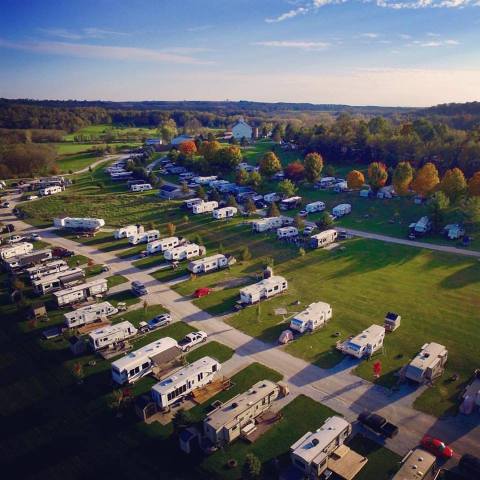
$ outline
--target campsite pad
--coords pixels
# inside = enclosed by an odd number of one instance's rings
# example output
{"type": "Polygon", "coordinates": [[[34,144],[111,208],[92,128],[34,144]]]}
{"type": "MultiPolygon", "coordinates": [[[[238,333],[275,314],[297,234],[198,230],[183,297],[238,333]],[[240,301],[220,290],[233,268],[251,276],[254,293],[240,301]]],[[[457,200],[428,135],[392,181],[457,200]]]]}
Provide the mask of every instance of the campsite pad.
{"type": "Polygon", "coordinates": [[[331,251],[329,250],[333,250],[340,246],[340,244],[338,243],[332,243],[324,247],[324,250],[331,251]]]}
{"type": "Polygon", "coordinates": [[[217,290],[221,290],[229,288],[234,288],[245,284],[249,282],[250,281],[250,277],[242,277],[240,278],[233,278],[220,282],[216,284],[214,289],[217,290]]]}
{"type": "Polygon", "coordinates": [[[274,314],[278,316],[281,315],[287,315],[288,313],[287,309],[283,308],[277,308],[274,310],[274,314]]]}

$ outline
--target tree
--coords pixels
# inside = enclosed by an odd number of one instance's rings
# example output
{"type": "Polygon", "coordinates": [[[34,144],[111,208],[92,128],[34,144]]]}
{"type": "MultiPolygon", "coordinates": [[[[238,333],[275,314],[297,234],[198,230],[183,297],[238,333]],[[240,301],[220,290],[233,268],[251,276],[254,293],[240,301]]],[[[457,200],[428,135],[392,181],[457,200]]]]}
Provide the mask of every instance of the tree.
{"type": "Polygon", "coordinates": [[[263,156],[260,162],[260,172],[263,176],[270,177],[276,173],[282,170],[281,162],[275,154],[274,152],[266,152],[263,156]]]}
{"type": "Polygon", "coordinates": [[[194,141],[190,140],[188,141],[182,142],[179,147],[180,152],[187,156],[193,156],[196,152],[197,154],[197,147],[194,141]]]}
{"type": "Polygon", "coordinates": [[[295,217],[295,225],[298,230],[302,230],[305,226],[305,222],[304,218],[297,214],[295,217]]]}
{"type": "Polygon", "coordinates": [[[326,165],[325,168],[325,172],[324,172],[326,176],[332,177],[336,175],[336,170],[334,166],[332,165],[326,165]]]}
{"type": "Polygon", "coordinates": [[[160,124],[159,129],[159,135],[165,143],[170,144],[172,139],[177,136],[178,132],[176,123],[174,119],[170,119],[160,124]]]}
{"type": "Polygon", "coordinates": [[[207,141],[203,142],[199,152],[201,153],[207,162],[208,162],[212,161],[218,151],[222,148],[219,142],[214,140],[212,141],[207,141]]]}
{"type": "Polygon", "coordinates": [[[217,189],[215,188],[213,188],[209,196],[209,199],[213,201],[219,202],[221,198],[219,193],[217,189]]]}
{"type": "Polygon", "coordinates": [[[210,161],[211,165],[216,168],[222,172],[226,172],[234,170],[242,160],[242,156],[239,146],[229,145],[228,147],[222,148],[216,151],[213,157],[210,161]]]}
{"type": "Polygon", "coordinates": [[[468,192],[470,196],[480,196],[480,171],[477,172],[476,171],[470,180],[469,179],[468,186],[468,192]]]}
{"type": "Polygon", "coordinates": [[[454,168],[446,171],[440,183],[439,188],[449,199],[453,203],[466,191],[467,185],[463,172],[458,168],[454,168]]]}
{"type": "Polygon", "coordinates": [[[248,248],[248,246],[245,246],[241,254],[241,258],[243,261],[247,261],[251,260],[252,256],[248,248]]]}
{"type": "Polygon", "coordinates": [[[183,194],[187,194],[191,191],[190,190],[186,181],[183,181],[181,184],[181,191],[183,194]]]}
{"type": "Polygon", "coordinates": [[[273,203],[270,203],[267,213],[267,216],[270,217],[275,217],[280,216],[280,212],[278,207],[276,203],[275,202],[271,202],[273,203]]]}
{"type": "Polygon", "coordinates": [[[170,237],[174,236],[176,230],[176,226],[172,223],[171,222],[167,224],[166,227],[168,234],[170,237]]]}
{"type": "Polygon", "coordinates": [[[241,185],[245,185],[249,182],[250,178],[250,176],[246,170],[242,168],[241,168],[237,170],[235,180],[237,184],[241,185]]]}
{"type": "Polygon", "coordinates": [[[330,226],[333,222],[333,221],[329,213],[325,211],[321,214],[318,224],[319,223],[321,227],[326,227],[330,226]]]}
{"type": "Polygon", "coordinates": [[[394,170],[392,182],[394,187],[395,192],[399,195],[406,195],[408,192],[413,179],[413,168],[409,162],[399,162],[394,170]]]}
{"type": "Polygon", "coordinates": [[[240,141],[241,148],[242,147],[247,147],[249,144],[248,139],[246,137],[242,137],[240,141]]]}
{"type": "Polygon", "coordinates": [[[262,467],[261,462],[257,456],[252,453],[248,453],[245,458],[245,462],[242,467],[242,480],[257,480],[260,478],[261,472],[262,467]]]}
{"type": "Polygon", "coordinates": [[[284,171],[285,175],[285,177],[295,182],[298,182],[304,179],[305,175],[305,169],[304,165],[300,162],[298,161],[294,161],[287,166],[284,171]]]}
{"type": "Polygon", "coordinates": [[[462,212],[465,219],[466,223],[473,224],[480,222],[480,197],[476,196],[465,199],[462,205],[462,212]]]}
{"type": "Polygon", "coordinates": [[[305,170],[305,176],[308,182],[313,183],[319,179],[323,168],[324,164],[322,156],[318,153],[314,152],[306,155],[304,160],[305,170]]]}
{"type": "Polygon", "coordinates": [[[287,198],[292,196],[296,193],[297,189],[293,182],[288,179],[286,179],[278,183],[278,189],[281,194],[284,198],[287,198]]]}
{"type": "Polygon", "coordinates": [[[445,214],[450,204],[449,198],[441,191],[436,191],[431,197],[428,203],[428,207],[434,230],[438,232],[441,228],[443,224],[444,220],[445,214]]]}
{"type": "Polygon", "coordinates": [[[227,206],[229,206],[234,207],[238,209],[238,205],[236,200],[234,196],[232,195],[230,195],[227,200],[227,206]]]}
{"type": "Polygon", "coordinates": [[[369,183],[373,191],[375,192],[385,185],[388,177],[387,169],[384,163],[378,162],[372,162],[368,168],[368,173],[369,183]]]}
{"type": "Polygon", "coordinates": [[[411,187],[419,196],[424,197],[431,193],[434,189],[440,182],[439,177],[438,171],[435,165],[429,162],[427,163],[417,171],[412,182],[411,187]]]}
{"type": "Polygon", "coordinates": [[[176,434],[177,434],[182,430],[189,427],[189,426],[193,425],[194,421],[189,411],[181,408],[173,415],[172,422],[173,428],[176,434]]]}
{"type": "Polygon", "coordinates": [[[194,243],[198,244],[196,245],[201,245],[203,244],[203,240],[201,236],[199,235],[201,234],[196,234],[194,237],[194,243]]]}
{"type": "Polygon", "coordinates": [[[197,190],[197,197],[203,200],[207,199],[206,198],[206,194],[205,190],[202,185],[200,185],[197,190]]]}
{"type": "Polygon", "coordinates": [[[254,187],[257,188],[261,185],[262,181],[262,177],[260,173],[257,171],[253,171],[250,175],[249,183],[254,187]]]}
{"type": "Polygon", "coordinates": [[[281,142],[282,138],[284,134],[284,131],[281,125],[280,124],[276,124],[273,129],[272,132],[272,140],[277,143],[281,142]]]}
{"type": "Polygon", "coordinates": [[[184,224],[188,224],[190,220],[189,221],[189,217],[188,215],[184,215],[182,218],[182,220],[184,224]]]}
{"type": "Polygon", "coordinates": [[[353,189],[358,189],[362,187],[365,183],[365,178],[362,172],[361,172],[357,170],[351,170],[347,175],[347,184],[348,188],[353,189]]]}
{"type": "Polygon", "coordinates": [[[251,214],[256,212],[256,208],[255,204],[251,198],[248,198],[245,205],[245,209],[248,214],[251,214]]]}

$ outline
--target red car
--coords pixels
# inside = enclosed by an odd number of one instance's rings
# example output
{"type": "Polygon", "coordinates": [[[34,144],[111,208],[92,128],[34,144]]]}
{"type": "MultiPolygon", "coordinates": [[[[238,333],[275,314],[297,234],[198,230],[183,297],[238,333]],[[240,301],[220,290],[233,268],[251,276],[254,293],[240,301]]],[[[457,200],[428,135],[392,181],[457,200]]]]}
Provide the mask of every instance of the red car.
{"type": "Polygon", "coordinates": [[[202,288],[200,288],[196,290],[195,289],[194,296],[196,298],[200,298],[208,295],[211,293],[211,289],[206,287],[202,288]]]}
{"type": "Polygon", "coordinates": [[[421,440],[421,444],[423,448],[438,457],[446,458],[447,459],[452,458],[454,452],[450,447],[440,440],[429,435],[425,435],[421,440]]]}

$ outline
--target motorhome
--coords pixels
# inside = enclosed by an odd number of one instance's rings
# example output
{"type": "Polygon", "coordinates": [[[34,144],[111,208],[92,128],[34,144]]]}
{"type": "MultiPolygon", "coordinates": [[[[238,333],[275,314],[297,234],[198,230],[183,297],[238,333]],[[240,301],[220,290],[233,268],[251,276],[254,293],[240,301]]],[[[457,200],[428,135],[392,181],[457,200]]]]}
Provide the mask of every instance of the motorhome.
{"type": "Polygon", "coordinates": [[[178,355],[182,353],[178,346],[177,341],[169,337],[165,337],[146,345],[111,363],[111,373],[113,381],[120,385],[129,384],[133,383],[151,373],[156,364],[156,359],[170,349],[175,349],[178,355]]]}
{"type": "Polygon", "coordinates": [[[274,401],[280,396],[281,390],[280,386],[276,383],[269,380],[261,380],[255,384],[247,391],[232,398],[227,402],[220,405],[214,410],[210,412],[203,422],[203,428],[205,437],[214,445],[227,445],[243,434],[250,432],[255,425],[255,419],[270,409],[274,401]]]}
{"type": "Polygon", "coordinates": [[[416,355],[406,367],[404,371],[405,378],[421,384],[432,381],[443,373],[448,357],[448,352],[445,346],[434,342],[423,344],[420,352],[416,355]]]}
{"type": "Polygon", "coordinates": [[[336,217],[340,217],[346,215],[350,213],[352,209],[351,204],[339,204],[332,209],[332,214],[336,217]]]}
{"type": "Polygon", "coordinates": [[[240,289],[240,302],[243,304],[252,304],[258,302],[263,299],[269,298],[282,292],[288,290],[288,282],[283,276],[272,276],[252,285],[240,289]]]}
{"type": "Polygon", "coordinates": [[[318,188],[323,188],[321,189],[327,188],[334,185],[337,181],[336,177],[324,177],[322,178],[316,182],[315,186],[318,188]]]}
{"type": "Polygon", "coordinates": [[[323,231],[310,237],[310,246],[313,248],[321,248],[334,243],[338,236],[337,230],[332,229],[327,230],[323,231]]]}
{"type": "Polygon", "coordinates": [[[52,259],[52,249],[39,249],[4,260],[4,265],[11,271],[23,269],[45,262],[52,259]]]}
{"type": "Polygon", "coordinates": [[[55,260],[47,263],[34,266],[26,269],[26,272],[29,277],[30,281],[38,280],[47,276],[53,274],[64,271],[69,269],[68,264],[63,260],[55,260]]]}
{"type": "Polygon", "coordinates": [[[100,303],[89,305],[64,314],[65,322],[66,326],[70,328],[74,328],[95,322],[100,319],[114,315],[118,313],[118,309],[114,307],[108,302],[100,302],[100,303]]]}
{"type": "Polygon", "coordinates": [[[252,222],[252,229],[257,232],[264,232],[272,229],[279,228],[283,226],[283,217],[267,217],[262,219],[256,220],[252,222]]]}
{"type": "Polygon", "coordinates": [[[142,192],[152,190],[152,185],[148,183],[144,183],[142,184],[137,184],[131,185],[130,190],[132,192],[142,192]]]}
{"type": "Polygon", "coordinates": [[[372,356],[375,352],[383,348],[383,344],[385,335],[385,329],[383,326],[375,325],[371,325],[371,326],[352,338],[338,345],[338,349],[342,351],[342,353],[347,354],[360,359],[361,358],[372,356]]]}
{"type": "Polygon", "coordinates": [[[54,299],[58,307],[59,307],[87,300],[89,297],[93,297],[97,295],[100,295],[108,291],[107,279],[97,279],[84,283],[53,293],[54,299]]]}
{"type": "Polygon", "coordinates": [[[117,239],[127,238],[136,235],[140,235],[144,233],[144,229],[142,225],[126,225],[128,226],[118,228],[114,232],[114,238],[117,239]]]}
{"type": "Polygon", "coordinates": [[[52,186],[48,186],[39,190],[39,195],[41,196],[45,196],[52,195],[57,193],[61,193],[63,190],[62,186],[54,185],[52,186]]]}
{"type": "Polygon", "coordinates": [[[300,333],[311,332],[318,328],[323,327],[332,317],[332,308],[328,303],[322,302],[317,302],[309,305],[306,309],[299,313],[294,315],[290,323],[290,327],[289,328],[300,333]]]}
{"type": "Polygon", "coordinates": [[[147,254],[150,255],[168,250],[177,247],[180,243],[179,237],[167,237],[157,240],[156,240],[147,244],[147,254]]]}
{"type": "Polygon", "coordinates": [[[416,222],[412,223],[409,225],[410,235],[412,237],[422,236],[429,232],[430,231],[432,227],[432,223],[428,217],[427,216],[423,216],[416,222]]]}
{"type": "Polygon", "coordinates": [[[301,207],[300,206],[302,201],[302,197],[298,196],[294,196],[289,198],[283,199],[280,203],[279,208],[282,210],[289,210],[297,208],[301,207]]]}
{"type": "Polygon", "coordinates": [[[164,251],[164,256],[165,260],[170,261],[179,261],[204,255],[206,252],[205,247],[192,243],[169,249],[164,251]]]}
{"type": "Polygon", "coordinates": [[[129,321],[125,321],[112,325],[100,328],[90,332],[88,340],[91,347],[94,351],[97,351],[128,339],[136,335],[138,331],[129,321]]]}
{"type": "Polygon", "coordinates": [[[56,228],[62,228],[74,230],[79,231],[96,231],[105,225],[104,219],[96,218],[90,218],[68,217],[63,217],[61,218],[54,218],[53,223],[56,228]]]}
{"type": "Polygon", "coordinates": [[[153,399],[160,409],[164,409],[188,395],[194,390],[204,386],[212,381],[217,373],[221,369],[221,365],[216,359],[206,356],[182,368],[169,377],[159,382],[152,387],[151,393],[153,399]]]}
{"type": "Polygon", "coordinates": [[[213,219],[221,219],[233,217],[238,213],[238,209],[236,207],[230,206],[213,210],[212,215],[213,219]]]}
{"type": "Polygon", "coordinates": [[[268,203],[278,202],[280,199],[280,195],[274,192],[273,193],[269,193],[264,195],[263,198],[264,201],[268,203]]]}
{"type": "Polygon", "coordinates": [[[193,205],[192,209],[192,213],[195,214],[200,214],[213,212],[217,207],[218,209],[218,202],[216,201],[202,201],[204,202],[193,205]]]}
{"type": "Polygon", "coordinates": [[[339,181],[338,183],[334,184],[333,189],[336,193],[339,193],[344,192],[349,190],[347,181],[343,180],[344,181],[339,181]]]}
{"type": "Polygon", "coordinates": [[[160,239],[160,233],[158,230],[154,229],[152,230],[145,231],[142,233],[133,235],[127,238],[130,245],[136,245],[142,243],[149,243],[154,241],[160,239]]]}
{"type": "Polygon", "coordinates": [[[278,228],[276,232],[277,234],[277,238],[280,239],[289,238],[293,238],[297,237],[299,233],[297,228],[292,226],[287,226],[289,227],[284,227],[278,228]]]}
{"type": "Polygon", "coordinates": [[[19,242],[17,243],[0,247],[0,257],[3,261],[17,256],[29,253],[33,251],[33,244],[26,242],[19,242]]]}
{"type": "Polygon", "coordinates": [[[402,459],[400,468],[392,478],[392,480],[433,480],[437,479],[440,472],[436,463],[436,457],[432,454],[421,448],[416,448],[408,452],[406,456],[402,459]]]}
{"type": "Polygon", "coordinates": [[[204,200],[200,198],[193,198],[191,199],[185,200],[183,204],[187,209],[192,209],[194,205],[201,204],[204,200]]]}
{"type": "Polygon", "coordinates": [[[305,206],[305,210],[308,214],[318,212],[325,210],[326,206],[324,202],[320,201],[316,201],[316,202],[309,203],[305,206]]]}
{"type": "Polygon", "coordinates": [[[189,271],[195,274],[206,273],[228,267],[228,259],[225,255],[221,254],[211,256],[201,259],[195,260],[189,263],[188,268],[189,271]]]}

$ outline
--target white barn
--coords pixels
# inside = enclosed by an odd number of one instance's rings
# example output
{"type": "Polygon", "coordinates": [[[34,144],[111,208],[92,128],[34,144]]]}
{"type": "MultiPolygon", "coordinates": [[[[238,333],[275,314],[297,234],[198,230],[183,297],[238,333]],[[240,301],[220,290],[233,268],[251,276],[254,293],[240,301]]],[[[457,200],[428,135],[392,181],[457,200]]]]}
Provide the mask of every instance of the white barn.
{"type": "Polygon", "coordinates": [[[233,137],[238,140],[242,139],[244,137],[248,140],[252,139],[253,134],[253,130],[251,126],[246,123],[243,118],[239,118],[237,122],[233,125],[232,129],[231,129],[233,137]]]}

